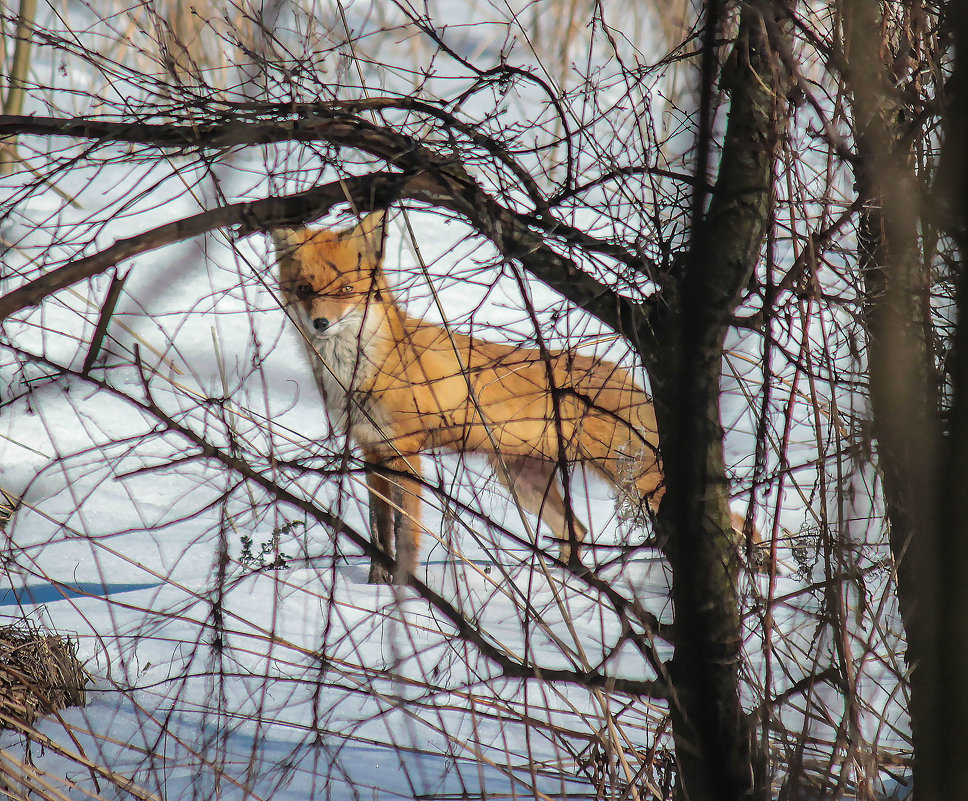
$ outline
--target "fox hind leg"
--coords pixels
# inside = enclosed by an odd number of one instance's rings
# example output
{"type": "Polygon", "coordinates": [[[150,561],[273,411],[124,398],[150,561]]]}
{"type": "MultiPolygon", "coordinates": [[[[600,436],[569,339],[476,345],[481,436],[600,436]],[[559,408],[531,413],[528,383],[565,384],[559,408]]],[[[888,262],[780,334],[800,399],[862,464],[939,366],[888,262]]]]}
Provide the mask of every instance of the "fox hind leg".
{"type": "Polygon", "coordinates": [[[399,471],[399,477],[394,480],[394,488],[395,518],[393,531],[396,548],[397,569],[396,582],[405,584],[408,578],[416,574],[421,530],[421,521],[422,487],[419,475],[420,465],[419,456],[410,453],[406,458],[400,457],[393,460],[389,465],[399,471]],[[408,476],[415,476],[411,480],[408,476]]]}
{"type": "Polygon", "coordinates": [[[585,539],[587,528],[572,514],[570,527],[564,500],[561,493],[554,463],[532,457],[504,456],[503,460],[507,470],[503,469],[498,457],[494,456],[489,459],[499,481],[510,488],[522,507],[536,516],[549,527],[561,544],[560,557],[563,562],[578,561],[578,545],[585,539]]]}

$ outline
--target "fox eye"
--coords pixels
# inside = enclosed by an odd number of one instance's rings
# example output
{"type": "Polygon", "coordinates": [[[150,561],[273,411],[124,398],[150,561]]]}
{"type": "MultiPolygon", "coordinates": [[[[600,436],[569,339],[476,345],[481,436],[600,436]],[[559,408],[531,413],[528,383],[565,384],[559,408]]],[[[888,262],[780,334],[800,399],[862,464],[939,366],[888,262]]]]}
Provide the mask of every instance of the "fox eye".
{"type": "Polygon", "coordinates": [[[341,287],[339,291],[343,294],[348,294],[354,292],[354,287],[348,284],[341,287]]]}
{"type": "Polygon", "coordinates": [[[315,294],[313,287],[307,283],[298,283],[295,288],[295,294],[298,299],[303,300],[308,298],[315,294]]]}

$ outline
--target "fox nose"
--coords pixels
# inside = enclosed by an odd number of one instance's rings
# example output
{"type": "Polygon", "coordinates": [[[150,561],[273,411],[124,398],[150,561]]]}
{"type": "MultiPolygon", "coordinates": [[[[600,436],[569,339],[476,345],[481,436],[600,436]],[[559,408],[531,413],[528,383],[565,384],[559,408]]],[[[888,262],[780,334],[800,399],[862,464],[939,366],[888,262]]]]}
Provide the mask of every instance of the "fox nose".
{"type": "Polygon", "coordinates": [[[326,318],[321,317],[313,319],[313,326],[317,331],[321,332],[327,329],[330,325],[330,321],[326,318]]]}

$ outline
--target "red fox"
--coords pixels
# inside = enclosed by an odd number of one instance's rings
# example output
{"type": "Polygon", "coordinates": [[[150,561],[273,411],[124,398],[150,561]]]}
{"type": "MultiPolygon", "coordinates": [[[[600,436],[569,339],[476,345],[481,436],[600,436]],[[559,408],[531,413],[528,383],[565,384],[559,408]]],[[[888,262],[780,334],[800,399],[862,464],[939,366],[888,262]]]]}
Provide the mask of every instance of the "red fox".
{"type": "Polygon", "coordinates": [[[374,564],[370,572],[370,582],[403,581],[416,570],[420,530],[420,453],[437,450],[484,453],[521,506],[545,522],[561,543],[562,560],[578,559],[569,545],[582,541],[587,529],[572,516],[570,522],[556,478],[557,464],[586,465],[620,489],[655,509],[664,491],[654,408],[648,396],[619,365],[569,351],[544,352],[471,338],[406,314],[396,302],[382,271],[386,232],[385,212],[374,212],[349,230],[279,229],[273,232],[280,269],[280,288],[291,317],[302,332],[315,376],[331,415],[363,451],[366,461],[398,472],[403,477],[396,483],[374,471],[368,474],[371,525],[380,547],[392,555],[395,531],[398,572],[394,578],[374,564]]]}

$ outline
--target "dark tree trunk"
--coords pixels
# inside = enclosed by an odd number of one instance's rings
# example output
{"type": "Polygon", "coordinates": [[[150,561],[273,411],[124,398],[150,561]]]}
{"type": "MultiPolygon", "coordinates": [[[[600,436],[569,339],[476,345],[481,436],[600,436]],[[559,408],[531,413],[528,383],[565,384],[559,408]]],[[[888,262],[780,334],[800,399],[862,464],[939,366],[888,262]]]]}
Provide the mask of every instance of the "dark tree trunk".
{"type": "MultiPolygon", "coordinates": [[[[668,489],[658,516],[658,530],[673,570],[673,598],[677,634],[671,674],[674,690],[671,711],[683,792],[689,800],[753,798],[755,794],[751,729],[739,700],[738,668],[741,657],[742,634],[737,595],[739,557],[730,524],[719,402],[723,346],[730,316],[759,256],[771,210],[775,152],[785,124],[785,83],[766,31],[777,30],[776,22],[747,7],[741,15],[739,36],[727,67],[731,105],[718,177],[707,212],[702,191],[695,202],[691,247],[676,276],[663,290],[664,313],[657,313],[654,326],[663,350],[649,359],[668,489]]],[[[711,124],[706,114],[700,145],[709,140],[711,124]]],[[[707,28],[707,42],[716,32],[707,28]]]]}
{"type": "Polygon", "coordinates": [[[897,567],[897,595],[906,633],[911,697],[910,710],[915,757],[914,781],[917,797],[925,799],[959,797],[940,793],[937,780],[943,741],[952,734],[941,723],[946,690],[940,683],[938,651],[942,609],[940,599],[937,499],[942,442],[937,375],[931,350],[932,332],[928,314],[931,271],[918,246],[918,226],[923,214],[910,148],[903,140],[910,117],[892,83],[885,60],[892,60],[885,42],[880,11],[873,0],[847,0],[843,5],[845,73],[852,97],[857,158],[855,164],[856,183],[863,204],[858,235],[859,254],[864,280],[864,315],[867,328],[872,428],[876,440],[890,530],[890,544],[897,567]]]}
{"type": "MultiPolygon", "coordinates": [[[[942,612],[937,641],[939,695],[943,694],[943,717],[936,722],[936,730],[941,733],[938,756],[934,763],[939,771],[937,798],[968,798],[968,681],[965,674],[968,661],[968,584],[964,577],[968,564],[968,324],[968,288],[964,260],[968,247],[968,80],[968,13],[963,2],[948,5],[955,41],[955,68],[949,87],[951,102],[945,117],[945,147],[942,160],[941,187],[950,218],[948,227],[958,246],[960,258],[957,303],[958,326],[954,344],[953,400],[939,497],[938,536],[940,593],[938,604],[942,612]]],[[[916,778],[916,792],[919,798],[928,798],[919,792],[916,778]]]]}

